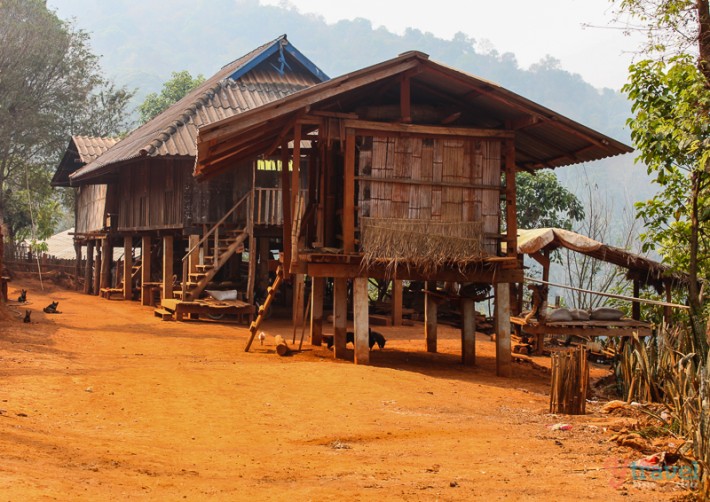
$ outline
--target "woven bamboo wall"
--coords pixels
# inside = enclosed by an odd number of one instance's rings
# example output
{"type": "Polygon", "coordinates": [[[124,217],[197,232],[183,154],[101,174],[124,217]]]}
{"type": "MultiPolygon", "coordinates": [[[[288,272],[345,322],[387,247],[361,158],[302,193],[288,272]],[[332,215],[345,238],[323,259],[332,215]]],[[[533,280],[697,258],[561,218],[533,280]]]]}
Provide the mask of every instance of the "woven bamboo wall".
{"type": "Polygon", "coordinates": [[[85,233],[99,231],[103,230],[105,219],[107,195],[107,185],[103,184],[99,185],[85,185],[80,187],[77,194],[76,233],[85,233]]]}
{"type": "Polygon", "coordinates": [[[497,242],[495,235],[499,233],[500,192],[501,180],[501,143],[494,140],[423,138],[365,137],[360,139],[358,170],[358,203],[362,217],[407,219],[437,222],[481,222],[483,248],[487,254],[497,254],[497,242]]]}

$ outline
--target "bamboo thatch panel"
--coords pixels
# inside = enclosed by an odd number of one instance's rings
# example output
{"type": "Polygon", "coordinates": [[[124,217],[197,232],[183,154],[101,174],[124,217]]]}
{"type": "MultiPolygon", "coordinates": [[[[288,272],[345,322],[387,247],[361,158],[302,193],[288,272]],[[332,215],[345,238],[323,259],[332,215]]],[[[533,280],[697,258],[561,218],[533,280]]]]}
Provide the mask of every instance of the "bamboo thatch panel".
{"type": "Polygon", "coordinates": [[[107,185],[86,185],[80,187],[77,196],[76,232],[79,233],[98,231],[104,229],[107,198],[107,185]]]}
{"type": "Polygon", "coordinates": [[[480,225],[482,234],[490,237],[481,239],[481,248],[490,253],[496,253],[497,241],[493,236],[499,232],[500,194],[498,190],[484,189],[480,186],[500,187],[501,161],[501,149],[498,141],[476,139],[373,137],[371,141],[361,141],[359,152],[359,174],[367,178],[359,181],[358,194],[359,216],[364,218],[435,222],[475,222],[480,225]]]}
{"type": "Polygon", "coordinates": [[[394,269],[402,262],[421,267],[427,272],[433,272],[445,265],[462,265],[468,262],[479,259],[484,256],[480,222],[449,222],[386,218],[362,218],[360,222],[361,226],[361,239],[364,264],[385,263],[394,269]]]}

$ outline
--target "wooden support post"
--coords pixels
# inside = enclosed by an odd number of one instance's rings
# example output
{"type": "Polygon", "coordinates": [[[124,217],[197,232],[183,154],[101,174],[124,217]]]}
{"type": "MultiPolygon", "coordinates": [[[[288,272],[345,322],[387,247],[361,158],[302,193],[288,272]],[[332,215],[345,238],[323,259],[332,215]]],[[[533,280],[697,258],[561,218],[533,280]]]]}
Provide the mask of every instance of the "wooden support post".
{"type": "Polygon", "coordinates": [[[269,237],[258,237],[258,260],[256,278],[255,282],[257,291],[264,292],[269,285],[269,262],[271,255],[270,248],[270,241],[269,237]]]}
{"type": "Polygon", "coordinates": [[[163,238],[163,253],[162,276],[162,299],[173,299],[173,237],[172,235],[165,235],[163,238]]]}
{"type": "Polygon", "coordinates": [[[249,244],[249,260],[248,267],[247,290],[247,301],[252,304],[255,302],[255,286],[257,263],[258,257],[257,240],[251,231],[248,238],[249,244]]]}
{"type": "Polygon", "coordinates": [[[411,110],[411,92],[410,77],[406,74],[401,76],[400,83],[400,105],[401,123],[412,123],[411,110]]]}
{"type": "Polygon", "coordinates": [[[461,334],[462,342],[462,363],[468,366],[475,365],[475,359],[475,301],[471,298],[461,298],[462,322],[461,334]]]}
{"type": "Polygon", "coordinates": [[[291,238],[291,246],[292,250],[291,259],[292,264],[298,262],[299,240],[298,230],[300,229],[299,221],[302,216],[299,211],[300,179],[300,166],[301,162],[300,155],[301,131],[301,124],[297,123],[294,127],[294,135],[293,158],[291,178],[291,215],[292,219],[291,238]]]}
{"type": "Polygon", "coordinates": [[[93,285],[93,278],[94,252],[94,240],[87,240],[87,256],[85,264],[84,281],[84,294],[91,294],[93,285]]]}
{"type": "Polygon", "coordinates": [[[342,359],[345,359],[346,343],[347,321],[347,302],[348,298],[347,291],[347,279],[343,278],[334,278],[333,303],[334,357],[342,359]]]}
{"type": "Polygon", "coordinates": [[[281,180],[282,207],[283,217],[283,265],[285,273],[289,275],[292,251],[291,246],[291,196],[289,172],[288,167],[289,162],[288,145],[285,141],[281,147],[281,161],[282,165],[281,180]]]}
{"type": "MultiPolygon", "coordinates": [[[[81,244],[75,240],[74,245],[76,257],[75,272],[75,288],[78,292],[79,288],[79,279],[81,275],[82,248],[81,244]]],[[[0,247],[2,244],[0,241],[0,247]]],[[[0,259],[2,259],[2,256],[0,256],[0,259]]]]}
{"type": "Polygon", "coordinates": [[[395,279],[394,278],[392,288],[392,297],[391,301],[392,313],[392,322],[393,326],[401,326],[403,317],[403,284],[401,280],[395,279]]]}
{"type": "Polygon", "coordinates": [[[512,358],[511,347],[510,324],[510,307],[509,288],[508,283],[498,283],[494,285],[495,303],[495,325],[496,347],[496,372],[498,376],[505,377],[512,377],[512,358]]]}
{"type": "MultiPolygon", "coordinates": [[[[632,302],[632,319],[640,322],[641,312],[641,304],[638,302],[632,302]]],[[[640,281],[637,279],[633,279],[633,298],[640,298],[640,281]]]]}
{"type": "MultiPolygon", "coordinates": [[[[196,247],[199,242],[201,238],[200,235],[190,235],[188,238],[188,249],[192,249],[195,248],[190,254],[188,258],[188,274],[194,274],[198,272],[197,265],[200,264],[200,248],[196,247]]],[[[183,278],[183,281],[187,280],[189,278],[183,278]]],[[[145,247],[143,251],[145,254],[145,247]]],[[[148,248],[148,252],[150,251],[148,248]]]]}
{"type": "Polygon", "coordinates": [[[132,300],[132,273],[133,261],[132,236],[124,236],[124,260],[123,283],[123,296],[124,300],[132,300]]]}
{"type": "MultiPolygon", "coordinates": [[[[435,297],[427,292],[425,299],[425,329],[427,352],[437,353],[437,324],[438,307],[435,297]]],[[[436,282],[428,282],[426,287],[428,291],[434,291],[436,288],[436,282]]]]}
{"type": "Polygon", "coordinates": [[[304,319],[305,297],[305,274],[295,274],[293,277],[293,290],[292,313],[292,319],[294,326],[299,327],[303,325],[304,319]]]}
{"type": "Polygon", "coordinates": [[[143,235],[141,242],[141,304],[145,306],[151,305],[153,301],[152,296],[153,296],[153,292],[145,287],[145,284],[151,282],[151,246],[152,248],[151,236],[143,235]]]}
{"type": "Polygon", "coordinates": [[[325,288],[325,278],[319,277],[312,277],[311,282],[311,311],[310,328],[311,344],[315,346],[320,346],[322,342],[323,305],[325,288]]]}
{"type": "Polygon", "coordinates": [[[517,256],[517,223],[516,190],[515,139],[508,139],[505,144],[505,171],[506,185],[505,189],[506,199],[506,230],[507,256],[512,257],[517,256]]]}
{"type": "Polygon", "coordinates": [[[102,241],[102,260],[100,270],[100,289],[111,287],[111,268],[113,260],[113,251],[109,237],[107,235],[102,241]]]}
{"type": "Polygon", "coordinates": [[[369,347],[369,313],[368,278],[355,278],[353,281],[353,308],[354,330],[354,360],[355,364],[368,364],[370,352],[369,347]]]}
{"type": "Polygon", "coordinates": [[[102,250],[103,246],[96,245],[95,271],[93,281],[93,295],[100,295],[100,284],[102,265],[103,258],[102,254],[102,250]]]}
{"type": "Polygon", "coordinates": [[[345,144],[345,160],[344,171],[343,212],[342,216],[343,228],[343,246],[345,255],[355,251],[355,168],[356,146],[356,137],[354,131],[348,129],[346,133],[345,144]]]}

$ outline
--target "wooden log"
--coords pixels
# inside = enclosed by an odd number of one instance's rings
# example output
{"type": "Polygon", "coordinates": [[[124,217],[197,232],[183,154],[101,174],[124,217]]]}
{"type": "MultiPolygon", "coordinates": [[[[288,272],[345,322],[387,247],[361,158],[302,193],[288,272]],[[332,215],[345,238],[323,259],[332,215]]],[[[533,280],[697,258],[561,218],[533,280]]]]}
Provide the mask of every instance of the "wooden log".
{"type": "Polygon", "coordinates": [[[173,235],[165,235],[163,238],[163,243],[162,290],[161,299],[173,299],[173,235]]]}
{"type": "MultiPolygon", "coordinates": [[[[437,353],[437,326],[438,304],[439,299],[428,292],[425,295],[425,332],[427,352],[437,353]]],[[[435,291],[436,287],[436,283],[427,283],[427,291],[435,291]]]]}
{"type": "Polygon", "coordinates": [[[93,286],[93,290],[94,294],[98,296],[101,288],[100,284],[102,265],[103,256],[102,255],[102,246],[96,246],[95,271],[93,279],[94,283],[93,286]]]}
{"type": "Polygon", "coordinates": [[[285,356],[290,355],[292,351],[288,346],[285,339],[281,335],[276,335],[275,338],[276,351],[279,356],[285,356]]]}
{"type": "Polygon", "coordinates": [[[325,278],[313,277],[311,283],[311,323],[310,328],[311,344],[315,346],[320,346],[322,343],[323,305],[325,286],[325,278]]]}
{"type": "Polygon", "coordinates": [[[111,287],[111,268],[113,260],[113,250],[108,236],[102,240],[102,260],[100,270],[100,289],[109,288],[111,287]]]}
{"type": "Polygon", "coordinates": [[[462,340],[462,362],[464,365],[471,366],[475,364],[475,303],[473,299],[469,298],[461,298],[462,322],[461,334],[462,340]]]}
{"type": "Polygon", "coordinates": [[[392,326],[402,326],[403,309],[403,284],[401,280],[394,279],[392,289],[392,326]]]}
{"type": "MultiPolygon", "coordinates": [[[[80,243],[75,240],[74,245],[76,257],[75,270],[75,288],[78,292],[79,288],[79,280],[81,273],[81,262],[82,250],[81,252],[82,247],[80,243]]],[[[1,229],[0,231],[0,249],[2,246],[1,229]]],[[[2,260],[2,253],[0,253],[0,260],[2,260]]],[[[0,265],[0,271],[2,270],[0,265]]]]}
{"type": "Polygon", "coordinates": [[[496,372],[498,376],[507,377],[512,377],[511,335],[510,322],[510,305],[509,288],[508,283],[497,283],[494,288],[495,292],[495,323],[496,345],[496,372]]]}
{"type": "Polygon", "coordinates": [[[132,236],[124,236],[124,260],[123,283],[123,296],[124,300],[132,300],[132,273],[133,261],[132,236]]]}
{"type": "Polygon", "coordinates": [[[346,351],[347,315],[347,280],[344,278],[334,278],[333,307],[334,353],[334,358],[344,359],[346,351]]]}
{"type": "Polygon", "coordinates": [[[368,278],[355,278],[353,281],[353,308],[354,330],[354,360],[355,364],[368,364],[370,351],[369,348],[369,321],[368,317],[369,311],[368,282],[368,278]]]}
{"type": "Polygon", "coordinates": [[[551,372],[550,413],[578,415],[586,413],[586,401],[589,377],[589,370],[586,347],[579,346],[572,350],[553,353],[551,360],[551,372]]]}
{"type": "Polygon", "coordinates": [[[84,279],[84,294],[91,294],[93,285],[93,275],[94,247],[94,241],[90,239],[87,243],[87,256],[85,264],[84,279]]]}
{"type": "Polygon", "coordinates": [[[144,287],[147,283],[151,282],[151,236],[142,236],[141,245],[141,304],[145,306],[153,304],[153,289],[144,287]]]}

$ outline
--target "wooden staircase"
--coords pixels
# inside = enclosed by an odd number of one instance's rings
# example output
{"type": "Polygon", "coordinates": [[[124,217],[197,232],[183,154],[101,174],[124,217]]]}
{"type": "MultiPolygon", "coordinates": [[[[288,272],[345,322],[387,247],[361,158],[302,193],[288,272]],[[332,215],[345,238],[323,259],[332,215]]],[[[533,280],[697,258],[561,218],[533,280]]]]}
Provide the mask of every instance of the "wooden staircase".
{"type": "Polygon", "coordinates": [[[176,296],[181,296],[183,300],[188,301],[198,299],[209,283],[219,271],[235,253],[242,252],[244,248],[244,242],[249,235],[245,228],[242,230],[232,230],[225,232],[225,236],[217,239],[217,245],[213,254],[203,253],[203,263],[196,265],[197,272],[187,273],[188,279],[183,285],[185,290],[176,292],[176,296]]]}
{"type": "Polygon", "coordinates": [[[247,193],[208,231],[198,243],[191,247],[187,253],[182,259],[183,267],[183,278],[181,291],[176,291],[175,295],[185,301],[192,301],[198,299],[209,283],[234,254],[240,252],[244,249],[244,241],[250,236],[252,224],[250,219],[246,227],[241,229],[227,228],[225,222],[237,209],[240,205],[249,200],[251,194],[247,193]],[[200,263],[193,266],[194,271],[190,271],[189,258],[196,253],[200,255],[200,263]]]}

